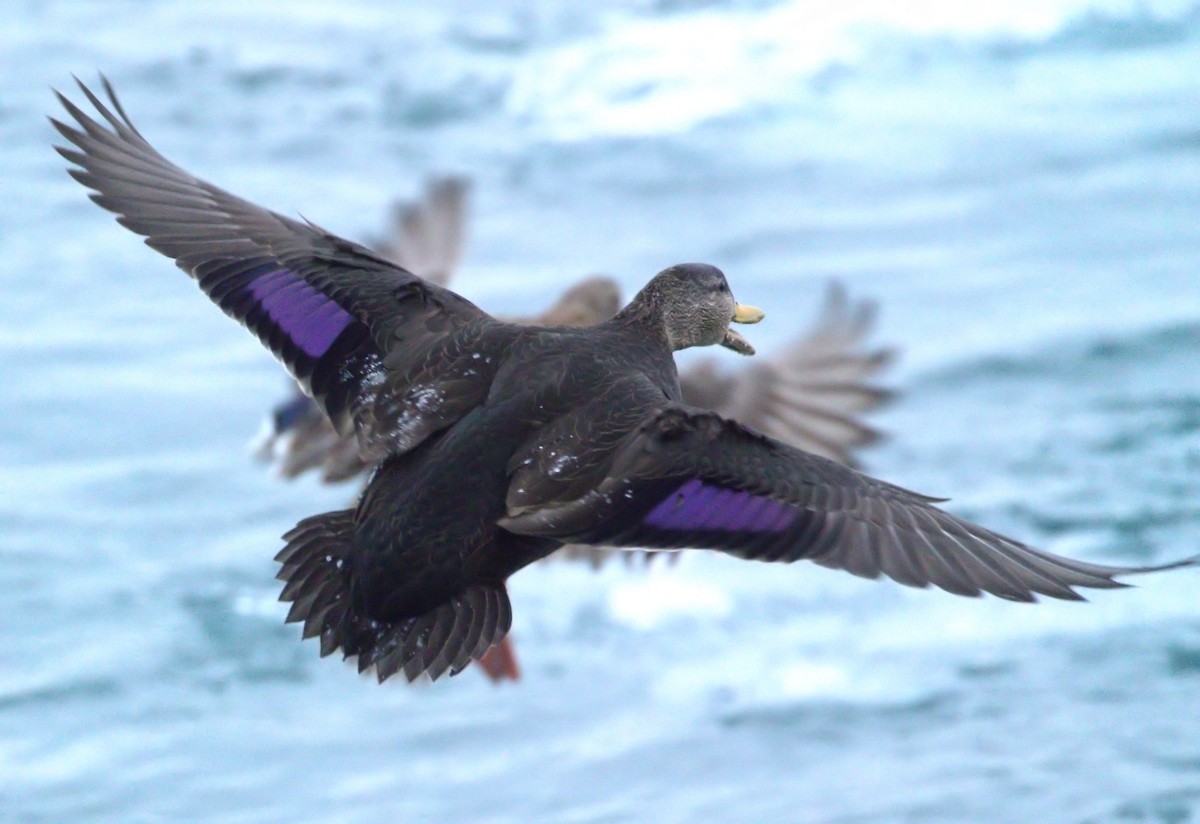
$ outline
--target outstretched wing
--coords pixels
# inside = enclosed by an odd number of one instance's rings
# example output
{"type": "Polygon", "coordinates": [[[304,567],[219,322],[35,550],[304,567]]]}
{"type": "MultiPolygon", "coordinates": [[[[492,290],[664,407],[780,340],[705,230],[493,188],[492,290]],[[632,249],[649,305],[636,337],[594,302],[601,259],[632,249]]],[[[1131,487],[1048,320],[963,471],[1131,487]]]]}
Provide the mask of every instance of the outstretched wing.
{"type": "Polygon", "coordinates": [[[867,347],[863,344],[875,321],[876,305],[867,300],[851,302],[840,284],[831,283],[815,327],[769,358],[758,358],[734,371],[722,371],[714,359],[703,360],[680,374],[680,386],[686,404],[712,410],[807,451],[854,467],[854,450],[879,439],[879,432],[858,417],[890,399],[893,393],[870,384],[872,379],[893,360],[894,349],[867,347]]]}
{"type": "Polygon", "coordinates": [[[405,270],[416,273],[430,282],[444,286],[453,278],[462,255],[465,240],[466,200],[469,184],[465,178],[447,176],[428,179],[422,198],[411,201],[397,201],[392,206],[390,237],[376,245],[381,255],[405,270]]]}
{"type": "Polygon", "coordinates": [[[498,323],[468,301],[391,264],[363,248],[308,223],[299,222],[254,205],[196,177],[165,159],[136,130],[106,79],[102,81],[111,108],[80,82],[79,86],[103,122],[92,118],[60,93],[59,99],[78,127],[51,119],[56,129],[77,148],[58,147],[59,153],[76,166],[69,173],[94,192],[91,199],[118,215],[118,222],[146,238],[146,244],[176,261],[224,311],[247,327],[277,356],[343,431],[352,418],[361,444],[374,452],[403,451],[440,426],[469,390],[486,393],[487,381],[468,381],[455,356],[498,323]],[[452,354],[437,361],[451,374],[443,375],[430,367],[430,352],[445,346],[452,354]],[[454,392],[441,384],[449,379],[454,392]]]}
{"type": "Polygon", "coordinates": [[[714,414],[680,406],[670,406],[653,414],[625,439],[603,481],[573,501],[514,514],[500,522],[510,531],[584,543],[659,548],[708,547],[753,560],[789,562],[804,559],[871,579],[885,575],[903,584],[920,587],[932,584],[955,594],[976,596],[985,591],[1010,601],[1033,601],[1037,594],[1080,601],[1074,588],[1110,588],[1122,586],[1114,577],[1198,563],[1199,558],[1160,567],[1127,568],[1092,564],[1042,552],[935,508],[936,500],[865,476],[839,464],[795,449],[714,414]]]}

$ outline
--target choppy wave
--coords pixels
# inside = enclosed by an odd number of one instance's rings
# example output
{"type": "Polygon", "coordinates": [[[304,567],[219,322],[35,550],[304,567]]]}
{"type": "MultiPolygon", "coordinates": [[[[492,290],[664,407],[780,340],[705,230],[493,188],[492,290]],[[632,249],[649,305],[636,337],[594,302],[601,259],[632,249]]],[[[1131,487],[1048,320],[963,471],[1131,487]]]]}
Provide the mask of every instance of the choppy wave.
{"type": "Polygon", "coordinates": [[[877,0],[833,4],[811,0],[795,0],[771,5],[697,10],[684,15],[641,16],[611,15],[597,33],[537,52],[518,73],[507,103],[514,113],[542,124],[553,137],[563,139],[685,131],[707,120],[770,108],[789,98],[808,96],[848,73],[911,74],[938,57],[1014,58],[1044,51],[1137,49],[1194,36],[1200,22],[1195,3],[1077,0],[985,4],[929,2],[893,3],[877,0]]]}

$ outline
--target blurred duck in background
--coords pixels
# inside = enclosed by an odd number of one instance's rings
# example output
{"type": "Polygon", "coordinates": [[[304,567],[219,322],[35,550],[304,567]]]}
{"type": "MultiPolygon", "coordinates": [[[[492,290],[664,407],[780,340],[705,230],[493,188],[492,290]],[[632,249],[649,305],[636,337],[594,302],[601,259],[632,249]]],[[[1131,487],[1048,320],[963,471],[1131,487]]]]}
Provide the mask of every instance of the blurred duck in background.
{"type": "MultiPolygon", "coordinates": [[[[807,451],[853,467],[858,465],[854,452],[878,440],[882,434],[860,418],[894,397],[894,393],[873,383],[895,358],[896,348],[868,344],[878,307],[870,300],[850,300],[841,284],[830,282],[815,323],[773,355],[731,370],[722,368],[715,358],[707,358],[680,372],[679,380],[685,402],[712,410],[807,451]]],[[[399,266],[444,287],[456,274],[463,253],[469,183],[458,176],[430,178],[419,199],[394,203],[388,235],[374,244],[378,252],[399,266]]],[[[316,403],[297,388],[274,408],[254,446],[256,455],[288,480],[316,471],[326,484],[364,479],[372,464],[361,459],[354,434],[340,435],[316,403]]],[[[618,284],[611,278],[594,274],[577,282],[539,316],[508,319],[533,325],[584,327],[611,319],[623,304],[618,284]]],[[[664,553],[649,551],[641,553],[583,545],[568,545],[550,557],[584,561],[596,569],[615,555],[630,563],[664,553]]],[[[511,634],[478,661],[494,682],[520,677],[511,634]]],[[[679,553],[665,553],[673,563],[679,553]]]]}

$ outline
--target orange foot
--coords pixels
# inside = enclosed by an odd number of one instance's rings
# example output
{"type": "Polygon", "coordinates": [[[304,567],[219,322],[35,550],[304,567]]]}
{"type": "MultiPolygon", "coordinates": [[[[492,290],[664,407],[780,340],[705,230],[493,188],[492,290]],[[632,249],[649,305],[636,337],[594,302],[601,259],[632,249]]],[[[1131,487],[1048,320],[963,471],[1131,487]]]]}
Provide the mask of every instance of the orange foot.
{"type": "Polygon", "coordinates": [[[503,638],[498,644],[489,648],[478,661],[484,672],[491,681],[498,683],[504,680],[519,680],[520,673],[511,636],[503,638]]]}

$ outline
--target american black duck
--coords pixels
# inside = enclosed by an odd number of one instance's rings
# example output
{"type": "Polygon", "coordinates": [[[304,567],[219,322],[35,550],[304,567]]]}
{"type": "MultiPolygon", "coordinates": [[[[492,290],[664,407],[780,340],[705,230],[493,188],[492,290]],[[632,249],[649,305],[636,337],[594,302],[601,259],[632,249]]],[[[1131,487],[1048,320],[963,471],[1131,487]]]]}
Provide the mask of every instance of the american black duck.
{"type": "MultiPolygon", "coordinates": [[[[720,413],[805,450],[854,466],[855,450],[878,439],[880,432],[862,422],[861,415],[893,397],[891,392],[872,385],[871,380],[892,361],[893,349],[867,347],[864,341],[874,322],[876,305],[866,300],[850,301],[840,284],[830,283],[816,324],[768,358],[757,358],[733,371],[720,367],[715,357],[701,360],[678,374],[683,402],[720,413]]],[[[393,203],[388,233],[373,245],[384,258],[428,281],[444,287],[454,278],[462,256],[467,214],[467,181],[456,177],[429,178],[420,197],[393,203]]],[[[275,407],[256,451],[261,459],[275,463],[279,476],[290,479],[313,470],[328,484],[365,478],[371,466],[361,458],[353,429],[339,434],[318,404],[297,387],[290,397],[275,407]]],[[[619,286],[612,278],[593,274],[572,285],[545,312],[530,318],[506,318],[512,322],[542,326],[591,326],[613,318],[621,307],[619,286]]],[[[631,564],[663,556],[673,563],[680,555],[672,552],[636,552],[570,543],[547,558],[584,562],[596,569],[615,557],[631,564]]],[[[520,678],[513,637],[509,634],[477,661],[482,672],[494,681],[520,678]]]]}
{"type": "Polygon", "coordinates": [[[1108,567],[1047,554],[939,510],[933,499],[869,477],[682,402],[672,352],[686,347],[719,344],[743,353],[751,349],[729,322],[758,320],[761,313],[735,303],[722,272],[705,264],[683,264],[661,271],[613,320],[587,329],[525,327],[498,321],[460,297],[316,226],[265,210],[201,180],[166,160],[137,132],[105,81],[110,108],[80,84],[103,124],[58,95],[78,127],[52,121],[74,148],[58,148],[95,201],[193,277],[212,300],[260,337],[341,427],[354,427],[362,451],[379,465],[355,508],[308,517],[285,535],[286,547],[278,554],[290,621],[304,621],[304,637],[319,636],[322,655],[339,650],[384,679],[400,671],[409,679],[458,671],[506,635],[512,617],[505,582],[509,575],[569,542],[655,548],[710,548],[753,560],[789,562],[804,559],[871,578],[882,574],[909,585],[1026,602],[1040,595],[1078,600],[1077,588],[1113,588],[1117,576],[1194,564],[1197,558],[1157,567],[1108,567]]]}

